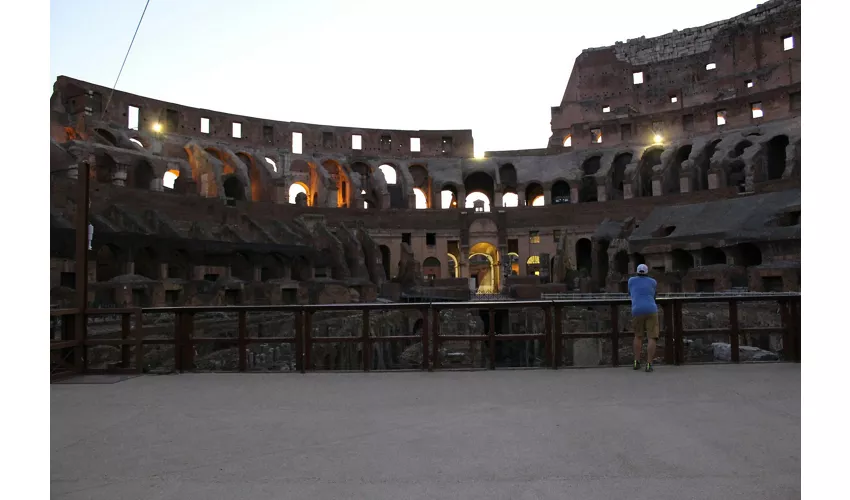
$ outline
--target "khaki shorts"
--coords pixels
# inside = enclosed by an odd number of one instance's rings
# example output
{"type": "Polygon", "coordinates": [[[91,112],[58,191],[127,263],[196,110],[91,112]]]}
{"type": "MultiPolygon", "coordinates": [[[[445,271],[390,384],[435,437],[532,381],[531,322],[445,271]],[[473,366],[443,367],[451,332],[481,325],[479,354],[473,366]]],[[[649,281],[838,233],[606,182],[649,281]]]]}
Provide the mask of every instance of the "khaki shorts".
{"type": "Polygon", "coordinates": [[[642,337],[646,336],[653,339],[658,339],[660,334],[659,330],[658,313],[652,313],[634,317],[632,320],[633,330],[636,337],[642,337]]]}

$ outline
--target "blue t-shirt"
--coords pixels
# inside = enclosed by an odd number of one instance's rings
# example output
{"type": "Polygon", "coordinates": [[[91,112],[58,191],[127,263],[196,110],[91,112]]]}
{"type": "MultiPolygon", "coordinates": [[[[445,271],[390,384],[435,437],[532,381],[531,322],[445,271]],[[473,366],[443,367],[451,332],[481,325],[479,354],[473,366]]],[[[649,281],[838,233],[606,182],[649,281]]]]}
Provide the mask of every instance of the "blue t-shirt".
{"type": "Polygon", "coordinates": [[[635,316],[657,313],[657,306],[655,302],[655,296],[657,284],[656,280],[647,276],[632,276],[628,282],[628,288],[632,303],[632,315],[635,316]]]}

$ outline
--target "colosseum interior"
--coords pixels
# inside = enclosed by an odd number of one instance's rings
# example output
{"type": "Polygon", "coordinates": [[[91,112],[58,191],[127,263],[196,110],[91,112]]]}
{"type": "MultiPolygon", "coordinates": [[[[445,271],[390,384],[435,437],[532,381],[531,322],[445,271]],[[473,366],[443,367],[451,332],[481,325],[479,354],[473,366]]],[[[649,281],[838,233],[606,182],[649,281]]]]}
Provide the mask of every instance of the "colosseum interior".
{"type": "Polygon", "coordinates": [[[800,288],[801,13],[799,0],[772,0],[734,18],[671,33],[584,50],[576,60],[560,102],[551,108],[551,135],[541,149],[490,152],[474,158],[472,130],[380,130],[269,120],[195,108],[116,91],[104,111],[111,88],[62,76],[55,81],[51,104],[51,302],[56,306],[74,301],[77,164],[89,165],[92,237],[89,255],[89,301],[94,304],[185,305],[329,303],[424,297],[464,300],[474,293],[524,299],[559,292],[620,292],[638,263],[646,263],[665,292],[752,291],[794,291],[800,288]]]}

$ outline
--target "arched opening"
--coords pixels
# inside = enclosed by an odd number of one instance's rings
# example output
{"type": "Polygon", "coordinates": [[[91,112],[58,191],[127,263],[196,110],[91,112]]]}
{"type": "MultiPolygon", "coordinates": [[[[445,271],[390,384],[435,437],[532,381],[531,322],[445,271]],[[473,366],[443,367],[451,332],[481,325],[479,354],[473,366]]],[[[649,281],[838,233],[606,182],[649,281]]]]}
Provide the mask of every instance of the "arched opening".
{"type": "Polygon", "coordinates": [[[441,262],[437,258],[433,257],[428,257],[423,261],[422,266],[422,271],[423,277],[430,280],[439,279],[441,278],[441,262]]]}
{"type": "Polygon", "coordinates": [[[781,179],[784,173],[786,166],[786,149],[789,144],[788,136],[783,135],[772,138],[767,145],[767,180],[781,179]]]}
{"type": "Polygon", "coordinates": [[[458,266],[457,258],[452,254],[447,254],[448,258],[447,264],[448,268],[448,278],[457,278],[458,266]]]}
{"type": "Polygon", "coordinates": [[[621,275],[627,275],[629,266],[629,258],[628,254],[626,250],[619,250],[615,255],[614,259],[615,271],[621,275]]]}
{"type": "Polygon", "coordinates": [[[470,249],[469,262],[469,268],[470,276],[474,281],[479,294],[486,293],[490,294],[498,292],[500,280],[498,264],[499,260],[498,251],[495,246],[490,243],[484,242],[475,243],[470,249]]]}
{"type": "Polygon", "coordinates": [[[260,277],[262,282],[266,282],[272,280],[279,280],[284,278],[285,272],[285,265],[282,259],[277,255],[265,255],[262,260],[261,273],[260,277]]]}
{"type": "Polygon", "coordinates": [[[397,173],[395,169],[392,165],[386,164],[382,164],[378,168],[384,176],[387,185],[397,185],[397,173]]]}
{"type": "MultiPolygon", "coordinates": [[[[486,198],[486,207],[483,211],[489,212],[492,201],[495,197],[494,182],[492,177],[485,172],[474,172],[465,178],[464,182],[464,186],[467,197],[464,204],[468,208],[473,208],[474,206],[470,201],[470,197],[477,192],[484,195],[483,198],[486,198]]],[[[477,199],[481,199],[480,195],[477,199]]]]}
{"type": "Polygon", "coordinates": [[[502,202],[502,207],[517,207],[519,203],[518,195],[514,192],[510,192],[503,193],[502,202]]]}
{"type": "Polygon", "coordinates": [[[106,282],[122,274],[122,267],[118,259],[119,253],[118,249],[110,245],[104,245],[97,250],[96,257],[96,277],[98,282],[106,282]]]}
{"type": "Polygon", "coordinates": [[[588,276],[591,276],[592,268],[592,244],[590,240],[586,238],[582,238],[577,241],[575,246],[576,256],[576,262],[577,270],[582,271],[588,276]]]}
{"type": "Polygon", "coordinates": [[[598,273],[599,285],[603,285],[607,279],[609,268],[609,263],[608,250],[611,243],[607,240],[602,240],[597,242],[597,249],[596,260],[598,267],[598,273]]]}
{"type": "Polygon", "coordinates": [[[737,187],[739,192],[746,192],[746,178],[745,165],[742,160],[736,160],[729,164],[727,171],[727,187],[737,187]]]}
{"type": "Polygon", "coordinates": [[[144,149],[144,147],[143,143],[139,140],[135,138],[129,138],[129,141],[140,147],[138,148],[144,149]]]}
{"type": "Polygon", "coordinates": [[[292,204],[304,206],[308,205],[309,195],[309,191],[306,185],[300,182],[296,182],[291,185],[289,189],[288,195],[289,203],[292,204]],[[299,195],[301,195],[300,204],[299,201],[299,195]]]}
{"type": "Polygon", "coordinates": [[[566,204],[570,203],[570,193],[571,189],[569,185],[566,181],[560,180],[552,184],[551,195],[552,205],[562,204],[566,204]]]}
{"type": "Polygon", "coordinates": [[[508,254],[508,259],[510,271],[509,274],[511,276],[518,276],[520,271],[519,262],[519,257],[517,253],[512,252],[508,254]]]}
{"type": "Polygon", "coordinates": [[[616,156],[612,164],[611,183],[612,190],[611,197],[612,200],[622,200],[624,197],[624,192],[625,170],[628,164],[631,163],[633,157],[632,153],[623,153],[616,156]]]}
{"type": "MultiPolygon", "coordinates": [[[[517,176],[516,169],[512,163],[503,164],[499,169],[499,179],[501,191],[503,195],[503,206],[509,206],[504,203],[505,195],[508,193],[516,193],[517,187],[517,176]]],[[[517,205],[509,205],[513,207],[517,205]]]]}
{"type": "Polygon", "coordinates": [[[380,245],[379,248],[381,256],[382,262],[382,266],[385,272],[387,279],[390,279],[392,275],[390,271],[391,261],[391,252],[389,247],[385,245],[380,245]]]}
{"type": "Polygon", "coordinates": [[[670,165],[667,175],[664,192],[666,194],[676,194],[681,192],[681,184],[680,180],[681,176],[681,164],[688,159],[692,151],[692,145],[685,145],[678,149],[674,158],[670,165]]]}
{"type": "Polygon", "coordinates": [[[750,140],[743,140],[736,145],[730,153],[729,156],[732,158],[736,158],[741,156],[745,150],[753,144],[750,140]]]}
{"type": "Polygon", "coordinates": [[[644,152],[639,165],[639,197],[649,197],[653,195],[652,188],[653,167],[661,163],[661,156],[663,152],[663,148],[650,148],[644,152]]]}
{"type": "Polygon", "coordinates": [[[154,251],[150,248],[142,248],[135,253],[134,260],[134,274],[146,277],[152,280],[159,280],[159,264],[154,251]]]}
{"type": "Polygon", "coordinates": [[[97,128],[94,130],[98,136],[105,142],[111,146],[118,147],[118,142],[114,134],[107,130],[101,128],[97,128]]]}
{"type": "Polygon", "coordinates": [[[245,189],[241,181],[234,175],[230,175],[224,180],[223,185],[225,196],[228,200],[243,201],[245,200],[245,189]]]}
{"type": "Polygon", "coordinates": [[[350,207],[352,195],[351,186],[351,182],[343,167],[335,161],[331,160],[327,160],[322,163],[323,168],[327,171],[336,190],[337,203],[337,207],[342,207],[346,208],[350,207]]]}
{"type": "Polygon", "coordinates": [[[165,172],[163,176],[163,187],[165,188],[175,190],[175,183],[180,176],[179,170],[173,169],[165,172]]]}
{"type": "Polygon", "coordinates": [[[762,254],[760,249],[755,244],[749,243],[743,243],[736,246],[740,259],[740,265],[747,267],[762,265],[762,254]]]}
{"type": "Polygon", "coordinates": [[[636,267],[641,264],[646,264],[646,262],[645,257],[641,254],[636,252],[631,254],[631,257],[634,262],[635,266],[636,267]]]}
{"type": "Polygon", "coordinates": [[[115,161],[109,155],[103,154],[98,154],[96,158],[95,177],[97,182],[107,184],[112,182],[112,174],[115,168],[115,161]]]}
{"type": "Polygon", "coordinates": [[[277,166],[275,161],[268,157],[264,157],[265,162],[270,166],[274,172],[277,172],[277,166]]]}
{"type": "Polygon", "coordinates": [[[312,267],[310,263],[306,258],[300,256],[293,260],[291,275],[293,280],[300,281],[309,281],[312,277],[312,267]]]}
{"type": "Polygon", "coordinates": [[[248,282],[253,281],[253,267],[249,258],[243,253],[238,252],[233,255],[231,262],[231,276],[243,281],[248,282]]]}
{"type": "Polygon", "coordinates": [[[694,266],[694,259],[690,252],[680,249],[674,249],[672,252],[672,267],[674,272],[679,272],[684,273],[693,268],[694,266]]]}
{"type": "Polygon", "coordinates": [[[262,201],[264,198],[263,181],[261,173],[255,162],[253,157],[245,153],[240,152],[236,155],[248,169],[250,182],[251,198],[252,201],[262,201]]]}
{"type": "Polygon", "coordinates": [[[539,255],[533,255],[528,257],[526,261],[526,270],[527,276],[540,276],[540,260],[539,255]]]}
{"type": "Polygon", "coordinates": [[[594,202],[598,201],[597,185],[594,176],[597,173],[601,166],[601,156],[592,156],[584,161],[581,168],[583,173],[579,196],[579,202],[594,202]]]}
{"type": "Polygon", "coordinates": [[[531,183],[527,185],[525,192],[526,196],[526,206],[543,206],[545,203],[545,197],[543,188],[540,184],[536,183],[531,183]]]}
{"type": "Polygon", "coordinates": [[[136,165],[133,172],[133,187],[136,189],[148,190],[151,188],[154,177],[153,169],[149,163],[143,160],[136,165]]]}
{"type": "Polygon", "coordinates": [[[475,212],[490,212],[490,200],[486,194],[482,192],[473,192],[468,194],[465,201],[465,208],[473,208],[475,212]]]}
{"type": "Polygon", "coordinates": [[[168,256],[167,271],[167,277],[170,279],[178,279],[187,281],[191,279],[191,269],[189,256],[184,250],[177,250],[168,256]]]}
{"type": "Polygon", "coordinates": [[[704,266],[723,264],[727,264],[727,258],[725,252],[715,247],[706,247],[701,250],[701,265],[704,266]]]}
{"type": "Polygon", "coordinates": [[[709,189],[708,176],[711,164],[711,159],[715,152],[717,145],[722,141],[719,139],[713,141],[706,146],[700,154],[696,162],[696,173],[694,191],[705,190],[709,189]]]}
{"type": "Polygon", "coordinates": [[[458,200],[457,197],[457,191],[454,185],[446,184],[448,185],[444,185],[441,191],[441,208],[445,209],[452,208],[456,208],[458,200]]]}
{"type": "Polygon", "coordinates": [[[419,188],[414,188],[413,191],[415,199],[415,209],[425,209],[429,208],[428,205],[428,201],[427,197],[423,191],[419,188]]]}

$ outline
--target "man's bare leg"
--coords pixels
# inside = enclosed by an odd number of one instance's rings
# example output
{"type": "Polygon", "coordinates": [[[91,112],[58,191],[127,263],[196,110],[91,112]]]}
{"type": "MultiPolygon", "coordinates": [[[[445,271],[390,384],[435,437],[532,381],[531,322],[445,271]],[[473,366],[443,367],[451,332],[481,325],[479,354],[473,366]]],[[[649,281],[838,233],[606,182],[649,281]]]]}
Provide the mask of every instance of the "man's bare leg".
{"type": "Polygon", "coordinates": [[[643,337],[635,335],[633,342],[634,360],[639,364],[640,362],[642,345],[643,343],[643,337]]]}
{"type": "Polygon", "coordinates": [[[654,361],[656,347],[657,339],[653,338],[648,338],[647,347],[647,363],[653,363],[654,361]]]}

